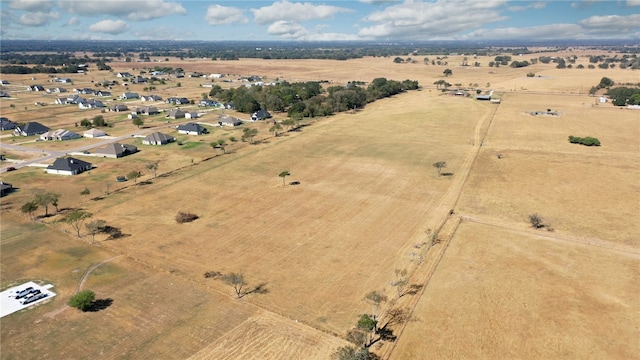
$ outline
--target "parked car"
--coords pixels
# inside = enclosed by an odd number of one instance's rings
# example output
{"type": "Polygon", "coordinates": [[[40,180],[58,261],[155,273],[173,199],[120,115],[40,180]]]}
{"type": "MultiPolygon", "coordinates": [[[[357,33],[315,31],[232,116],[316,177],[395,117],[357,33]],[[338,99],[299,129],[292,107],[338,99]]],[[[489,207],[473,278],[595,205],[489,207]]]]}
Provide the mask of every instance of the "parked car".
{"type": "Polygon", "coordinates": [[[43,298],[47,297],[49,295],[46,293],[39,293],[34,296],[33,296],[28,299],[23,300],[21,303],[22,305],[26,305],[34,302],[43,298]]]}
{"type": "Polygon", "coordinates": [[[33,287],[28,287],[28,288],[21,290],[17,291],[16,294],[16,299],[19,299],[26,296],[27,295],[31,293],[34,289],[33,287]]]}

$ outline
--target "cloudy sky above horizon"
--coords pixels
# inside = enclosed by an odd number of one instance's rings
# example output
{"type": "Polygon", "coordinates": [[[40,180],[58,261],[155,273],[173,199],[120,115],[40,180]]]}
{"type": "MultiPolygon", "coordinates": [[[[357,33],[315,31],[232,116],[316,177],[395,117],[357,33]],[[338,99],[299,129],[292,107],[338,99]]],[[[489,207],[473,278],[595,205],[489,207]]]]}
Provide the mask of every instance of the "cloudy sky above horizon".
{"type": "Polygon", "coordinates": [[[100,0],[0,0],[0,38],[5,39],[139,40],[276,40],[309,41],[366,40],[391,41],[414,40],[497,40],[521,39],[542,40],[567,39],[601,39],[640,40],[640,0],[524,1],[492,0],[387,0],[298,1],[288,0],[255,1],[100,0]]]}

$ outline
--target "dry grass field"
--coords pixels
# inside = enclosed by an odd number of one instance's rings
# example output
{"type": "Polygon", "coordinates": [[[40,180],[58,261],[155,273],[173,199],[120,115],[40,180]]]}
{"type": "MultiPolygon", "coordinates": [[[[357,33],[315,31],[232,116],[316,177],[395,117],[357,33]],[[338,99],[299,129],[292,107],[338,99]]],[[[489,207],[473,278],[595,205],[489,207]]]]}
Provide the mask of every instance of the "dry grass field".
{"type": "MultiPolygon", "coordinates": [[[[377,78],[418,80],[424,89],[369,104],[364,110],[319,119],[296,131],[272,137],[265,122],[247,125],[259,127],[259,144],[232,143],[224,156],[208,142],[241,134],[241,129],[210,128],[211,134],[195,138],[177,134],[161,115],[145,125],[177,137],[185,143],[149,148],[133,137],[122,142],[136,145],[142,151],[121,159],[85,158],[96,166],[88,173],[72,177],[50,176],[34,166],[3,174],[1,179],[20,188],[2,199],[1,282],[3,289],[26,279],[52,283],[59,296],[42,305],[3,318],[0,331],[3,359],[22,357],[24,347],[31,346],[33,357],[68,358],[70,353],[54,344],[66,341],[78,357],[191,359],[326,359],[336,347],[346,344],[344,334],[370,306],[362,298],[373,289],[394,297],[394,270],[407,268],[422,291],[399,302],[413,310],[408,326],[398,329],[399,340],[373,349],[388,359],[444,358],[515,359],[584,358],[628,359],[638,352],[638,257],[639,129],[637,112],[597,104],[585,93],[605,75],[619,82],[632,82],[637,73],[616,69],[557,69],[543,63],[520,69],[459,66],[462,56],[449,56],[449,66],[428,66],[421,63],[394,64],[391,58],[370,58],[336,62],[315,60],[168,61],[158,65],[212,73],[234,74],[224,86],[239,86],[238,76],[254,75],[290,81],[326,80],[333,84],[377,78]],[[100,234],[92,246],[88,234],[78,240],[55,215],[33,224],[19,209],[38,189],[61,193],[60,208],[81,207],[122,230],[125,236],[112,241],[100,234]],[[501,105],[441,94],[433,84],[447,67],[455,73],[446,81],[495,90],[501,105]],[[89,268],[106,260],[88,276],[84,287],[113,302],[102,311],[82,313],[64,306],[89,268]],[[268,292],[235,299],[232,288],[222,282],[202,277],[205,271],[242,272],[251,287],[263,283],[268,292]],[[428,249],[426,230],[441,227],[451,208],[462,224],[445,223],[441,243],[428,249]],[[567,136],[597,136],[603,145],[597,149],[568,143],[567,136]],[[539,212],[555,231],[532,230],[526,218],[539,212]],[[113,181],[133,169],[145,172],[138,183],[113,181]],[[190,211],[201,217],[192,223],[176,224],[177,211],[190,211]],[[452,175],[439,177],[432,163],[445,160],[452,175]],[[559,116],[531,116],[531,110],[558,110],[559,116]],[[157,179],[144,167],[151,161],[160,161],[157,179]],[[297,181],[301,184],[283,186],[280,171],[291,171],[285,182],[297,181]],[[78,195],[87,186],[91,196],[78,195]],[[526,78],[529,71],[541,77],[526,78]]],[[[115,126],[108,131],[118,137],[139,131],[121,114],[56,105],[34,106],[35,101],[50,101],[55,97],[24,92],[0,103],[3,116],[18,121],[37,120],[53,128],[73,128],[75,122],[101,114],[115,126]]],[[[209,78],[172,79],[152,93],[199,99],[209,78]]],[[[26,142],[25,147],[61,151],[100,142],[89,138],[54,144],[4,136],[0,145],[26,142]]],[[[88,87],[111,74],[99,72],[73,76],[75,87],[88,87]]],[[[2,148],[9,159],[32,159],[36,154],[2,148]]],[[[115,72],[154,64],[110,63],[115,72]]],[[[44,74],[35,80],[6,76],[14,84],[44,83],[44,74]]],[[[214,112],[203,115],[202,122],[218,119],[214,112]]],[[[145,94],[141,85],[129,85],[129,90],[145,94]]]]}

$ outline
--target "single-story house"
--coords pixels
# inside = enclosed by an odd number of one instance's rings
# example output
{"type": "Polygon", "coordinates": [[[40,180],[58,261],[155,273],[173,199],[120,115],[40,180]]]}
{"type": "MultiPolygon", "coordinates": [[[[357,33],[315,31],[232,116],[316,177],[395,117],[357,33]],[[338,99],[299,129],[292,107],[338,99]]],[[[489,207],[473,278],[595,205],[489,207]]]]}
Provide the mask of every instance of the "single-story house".
{"type": "Polygon", "coordinates": [[[190,104],[190,100],[184,97],[176,98],[178,97],[170,97],[165,100],[165,103],[170,104],[177,105],[190,104]]]}
{"type": "Polygon", "coordinates": [[[100,90],[96,92],[95,91],[95,95],[101,97],[111,97],[112,95],[112,93],[108,91],[100,90]]]}
{"type": "Polygon", "coordinates": [[[147,79],[140,76],[136,76],[138,77],[134,77],[131,81],[133,85],[134,84],[147,83],[147,79]]]}
{"type": "Polygon", "coordinates": [[[488,94],[479,94],[481,95],[477,95],[476,98],[478,100],[490,101],[492,97],[492,95],[488,94]]]}
{"type": "Polygon", "coordinates": [[[123,78],[128,78],[134,76],[130,73],[128,72],[120,72],[116,74],[116,77],[123,78]]]}
{"type": "Polygon", "coordinates": [[[89,130],[88,130],[83,133],[83,136],[89,138],[95,138],[104,136],[108,135],[102,130],[94,128],[93,128],[89,130]]]}
{"type": "Polygon", "coordinates": [[[31,85],[27,87],[28,92],[29,91],[45,91],[45,88],[43,86],[39,85],[31,85]]]}
{"type": "Polygon", "coordinates": [[[67,89],[59,87],[54,87],[56,88],[50,88],[46,90],[48,94],[49,93],[63,93],[67,92],[67,89]]]}
{"type": "Polygon", "coordinates": [[[5,80],[0,80],[0,85],[8,85],[10,84],[9,81],[5,80]]]}
{"type": "Polygon", "coordinates": [[[145,95],[147,96],[142,96],[140,97],[141,101],[145,102],[146,101],[161,101],[162,99],[163,98],[157,95],[145,95]]]}
{"type": "Polygon", "coordinates": [[[52,165],[49,165],[45,171],[50,174],[71,175],[76,175],[89,170],[92,168],[92,164],[72,157],[65,158],[57,158],[52,165]]]}
{"type": "Polygon", "coordinates": [[[272,116],[268,111],[264,110],[260,110],[258,111],[253,113],[251,117],[252,120],[255,121],[267,119],[272,117],[272,116]]]}
{"type": "Polygon", "coordinates": [[[53,81],[55,82],[62,83],[72,83],[72,79],[68,78],[59,78],[55,77],[53,81]]]}
{"type": "Polygon", "coordinates": [[[200,100],[199,104],[197,104],[201,107],[215,106],[219,106],[219,104],[218,102],[213,100],[206,99],[204,100],[200,100]]]}
{"type": "Polygon", "coordinates": [[[4,131],[5,130],[11,130],[15,129],[17,125],[5,117],[0,117],[0,130],[4,131]]]}
{"type": "Polygon", "coordinates": [[[0,91],[0,97],[8,98],[11,96],[6,92],[4,91],[0,91]]]}
{"type": "Polygon", "coordinates": [[[78,104],[79,109],[89,109],[102,108],[105,106],[104,105],[101,101],[93,99],[87,99],[89,100],[79,101],[78,104]]]}
{"type": "Polygon", "coordinates": [[[86,101],[85,99],[76,94],[73,94],[73,95],[56,99],[55,102],[57,104],[76,104],[80,102],[86,101]]]}
{"type": "Polygon", "coordinates": [[[146,106],[144,107],[140,107],[136,108],[136,112],[137,114],[148,115],[155,115],[160,113],[160,112],[156,107],[146,106]]]}
{"type": "Polygon", "coordinates": [[[40,139],[46,141],[62,141],[80,138],[81,136],[74,132],[63,129],[59,129],[54,131],[49,131],[45,133],[40,135],[40,139]]]}
{"type": "Polygon", "coordinates": [[[120,99],[135,99],[140,97],[139,94],[131,92],[124,92],[120,97],[120,99]]]}
{"type": "Polygon", "coordinates": [[[164,117],[168,118],[175,119],[181,118],[185,118],[185,116],[186,112],[178,108],[174,108],[176,109],[171,109],[167,115],[164,117]]]}
{"type": "Polygon", "coordinates": [[[17,126],[14,130],[14,134],[18,136],[26,136],[39,135],[47,132],[51,129],[37,122],[29,122],[22,126],[17,126]]]}
{"type": "Polygon", "coordinates": [[[100,156],[112,158],[119,158],[131,154],[135,153],[138,151],[137,147],[133,145],[116,143],[111,143],[104,147],[96,149],[93,153],[97,156],[100,156]]]}
{"type": "Polygon", "coordinates": [[[221,126],[230,126],[234,127],[237,126],[242,125],[243,122],[241,120],[234,117],[227,116],[222,114],[219,118],[218,123],[221,126]]]}
{"type": "Polygon", "coordinates": [[[150,134],[143,139],[142,143],[146,145],[162,145],[175,141],[175,138],[171,136],[159,132],[155,132],[151,134],[150,134]]]}
{"type": "Polygon", "coordinates": [[[0,197],[8,195],[8,194],[14,190],[12,184],[0,181],[0,197]]]}
{"type": "Polygon", "coordinates": [[[224,74],[214,73],[207,76],[210,78],[223,78],[224,76],[224,74]]]}
{"type": "Polygon", "coordinates": [[[208,130],[202,126],[196,123],[186,123],[188,124],[178,125],[177,128],[178,133],[182,134],[195,135],[199,135],[208,133],[208,130]]]}
{"type": "Polygon", "coordinates": [[[199,117],[199,113],[195,112],[185,112],[185,118],[188,119],[194,119],[199,117]]]}
{"type": "Polygon", "coordinates": [[[76,91],[74,92],[87,95],[95,95],[95,90],[91,88],[79,88],[74,90],[76,91]]]}
{"type": "Polygon", "coordinates": [[[114,112],[121,112],[128,111],[129,109],[126,105],[122,104],[116,104],[109,107],[109,111],[114,112]]]}

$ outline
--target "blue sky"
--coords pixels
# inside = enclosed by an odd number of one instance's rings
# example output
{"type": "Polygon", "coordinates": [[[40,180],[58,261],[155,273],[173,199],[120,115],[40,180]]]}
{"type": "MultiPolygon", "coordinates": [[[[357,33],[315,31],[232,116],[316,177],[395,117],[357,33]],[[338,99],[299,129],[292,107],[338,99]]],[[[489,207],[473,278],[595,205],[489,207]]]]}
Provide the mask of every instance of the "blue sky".
{"type": "Polygon", "coordinates": [[[280,40],[303,41],[366,40],[389,41],[414,40],[498,40],[521,39],[547,40],[558,39],[621,39],[640,41],[640,0],[526,1],[488,0],[384,0],[302,1],[285,0],[253,1],[104,0],[0,0],[0,39],[146,40],[280,40]]]}

